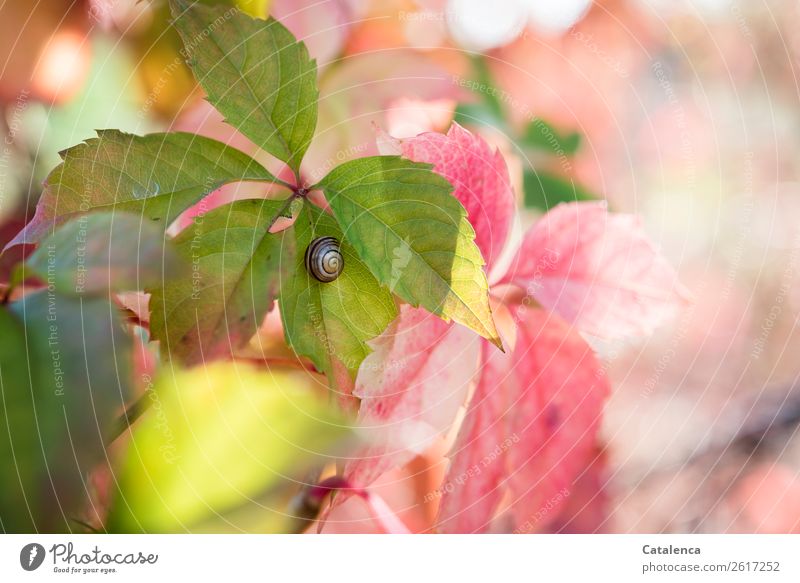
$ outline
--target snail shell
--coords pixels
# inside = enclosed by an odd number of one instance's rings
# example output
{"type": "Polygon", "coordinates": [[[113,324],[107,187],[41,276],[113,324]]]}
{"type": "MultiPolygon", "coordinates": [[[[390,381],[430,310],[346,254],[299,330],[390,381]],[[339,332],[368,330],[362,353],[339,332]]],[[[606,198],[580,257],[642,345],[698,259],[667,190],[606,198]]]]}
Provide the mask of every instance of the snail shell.
{"type": "Polygon", "coordinates": [[[312,241],[306,249],[305,258],[305,263],[308,273],[321,282],[326,283],[333,281],[341,274],[344,266],[344,261],[340,248],[340,244],[338,240],[332,237],[320,237],[312,241]]]}

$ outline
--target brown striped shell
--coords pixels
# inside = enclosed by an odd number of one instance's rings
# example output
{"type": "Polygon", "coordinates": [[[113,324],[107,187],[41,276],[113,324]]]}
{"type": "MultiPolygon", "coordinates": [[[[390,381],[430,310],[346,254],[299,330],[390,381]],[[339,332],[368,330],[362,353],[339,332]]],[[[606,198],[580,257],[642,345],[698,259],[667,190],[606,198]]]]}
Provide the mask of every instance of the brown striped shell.
{"type": "Polygon", "coordinates": [[[339,241],[333,237],[320,237],[311,242],[305,252],[305,265],[308,273],[321,282],[326,283],[333,281],[341,274],[344,266],[344,262],[340,247],[339,241]]]}

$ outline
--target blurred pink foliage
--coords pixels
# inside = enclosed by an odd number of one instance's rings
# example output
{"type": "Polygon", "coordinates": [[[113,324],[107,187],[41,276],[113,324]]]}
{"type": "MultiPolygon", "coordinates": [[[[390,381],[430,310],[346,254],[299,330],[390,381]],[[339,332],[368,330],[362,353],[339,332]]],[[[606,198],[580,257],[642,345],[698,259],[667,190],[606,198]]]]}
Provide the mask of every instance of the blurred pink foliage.
{"type": "Polygon", "coordinates": [[[679,309],[688,306],[690,295],[680,283],[673,268],[659,253],[644,231],[640,219],[633,215],[608,213],[605,203],[575,203],[557,207],[544,216],[526,235],[505,281],[514,283],[525,289],[542,305],[586,333],[603,338],[639,337],[649,335],[659,326],[674,316],[679,309]]]}

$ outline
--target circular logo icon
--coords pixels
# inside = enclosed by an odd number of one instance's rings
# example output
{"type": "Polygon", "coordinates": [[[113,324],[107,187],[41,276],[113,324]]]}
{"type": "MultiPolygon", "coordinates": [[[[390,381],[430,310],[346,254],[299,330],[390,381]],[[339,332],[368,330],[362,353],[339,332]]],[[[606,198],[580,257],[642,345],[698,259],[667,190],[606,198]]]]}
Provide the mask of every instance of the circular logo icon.
{"type": "Polygon", "coordinates": [[[37,543],[30,543],[23,547],[20,553],[20,563],[23,569],[27,571],[33,571],[40,567],[45,558],[45,550],[43,546],[37,543]]]}

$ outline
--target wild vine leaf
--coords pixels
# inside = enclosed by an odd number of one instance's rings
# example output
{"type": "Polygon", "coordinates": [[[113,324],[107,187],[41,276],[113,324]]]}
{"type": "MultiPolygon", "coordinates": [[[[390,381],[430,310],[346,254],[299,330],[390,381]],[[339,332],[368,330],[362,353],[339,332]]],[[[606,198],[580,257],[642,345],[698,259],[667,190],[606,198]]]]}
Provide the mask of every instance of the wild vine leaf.
{"type": "Polygon", "coordinates": [[[679,282],[675,271],[644,231],[640,218],[631,214],[608,213],[605,203],[576,203],[558,205],[538,221],[527,233],[504,281],[520,285],[541,304],[581,330],[598,337],[611,339],[647,335],[689,302],[690,294],[679,282]]]}
{"type": "Polygon", "coordinates": [[[612,511],[612,497],[609,488],[609,479],[613,474],[608,453],[604,448],[601,439],[589,455],[591,462],[587,468],[582,469],[570,489],[561,492],[562,496],[557,495],[550,506],[558,505],[558,512],[550,512],[547,506],[539,516],[541,527],[537,531],[546,533],[593,534],[609,532],[609,517],[612,511]]]}
{"type": "Polygon", "coordinates": [[[105,299],[72,297],[44,290],[31,293],[0,314],[0,326],[7,341],[0,358],[1,391],[0,410],[0,459],[6,479],[0,499],[0,515],[5,529],[60,531],[70,528],[66,521],[81,509],[86,492],[85,477],[96,464],[106,461],[105,445],[116,416],[130,396],[131,340],[116,314],[116,309],[105,299]]]}
{"type": "Polygon", "coordinates": [[[40,393],[31,390],[31,367],[26,353],[24,327],[3,307],[0,311],[0,334],[4,340],[3,348],[0,352],[0,429],[0,471],[4,477],[4,486],[0,490],[0,514],[4,531],[8,533],[32,532],[45,525],[40,522],[44,516],[32,516],[26,510],[26,494],[30,496],[45,475],[47,465],[36,429],[37,423],[36,405],[47,411],[41,400],[54,396],[50,392],[40,393]]]}
{"type": "Polygon", "coordinates": [[[590,348],[577,332],[560,319],[542,310],[518,310],[516,343],[510,355],[484,354],[484,370],[451,454],[451,464],[442,487],[438,529],[443,532],[487,532],[501,500],[507,495],[510,501],[509,514],[514,532],[527,532],[539,529],[537,514],[549,501],[566,498],[580,472],[590,465],[604,404],[611,390],[603,369],[590,348]]]}
{"type": "Polygon", "coordinates": [[[171,371],[156,379],[149,398],[158,403],[158,408],[147,411],[132,430],[131,441],[117,474],[117,488],[106,527],[113,532],[214,532],[238,530],[284,532],[291,517],[285,513],[286,496],[312,468],[327,463],[349,431],[337,414],[314,392],[311,379],[302,373],[273,370],[268,373],[239,363],[220,362],[201,368],[171,371]]]}
{"type": "Polygon", "coordinates": [[[128,211],[140,214],[166,228],[178,215],[207,194],[227,183],[252,180],[275,182],[275,177],[247,155],[218,141],[187,133],[163,133],[138,136],[113,130],[98,131],[98,136],[61,153],[63,162],[52,171],[45,182],[45,189],[37,205],[34,217],[8,245],[36,243],[68,219],[94,211],[128,211]]]}
{"type": "Polygon", "coordinates": [[[358,373],[354,395],[360,399],[356,429],[366,445],[345,467],[345,476],[351,484],[365,488],[387,470],[404,465],[444,436],[456,420],[459,409],[464,405],[473,379],[477,372],[481,339],[465,327],[445,322],[422,309],[403,304],[397,318],[384,333],[369,343],[374,352],[367,356],[358,373]]]}
{"type": "Polygon", "coordinates": [[[589,346],[573,328],[544,311],[531,310],[520,320],[515,374],[519,384],[510,425],[512,441],[518,438],[520,447],[515,444],[508,449],[508,465],[513,468],[508,483],[512,496],[511,514],[518,532],[529,532],[537,529],[535,513],[560,494],[571,491],[580,473],[592,464],[604,406],[610,394],[610,385],[604,369],[589,346]]]}
{"type": "Polygon", "coordinates": [[[467,210],[469,221],[476,233],[475,241],[488,265],[492,265],[502,250],[508,236],[515,210],[516,202],[505,160],[497,149],[493,150],[481,136],[472,133],[454,122],[447,133],[426,132],[412,138],[396,139],[384,134],[378,134],[379,147],[382,154],[399,154],[412,161],[433,164],[433,170],[448,180],[454,187],[453,194],[467,210]]]}
{"type": "Polygon", "coordinates": [[[465,417],[450,455],[451,461],[441,486],[434,492],[434,496],[440,499],[438,529],[447,533],[475,533],[488,531],[492,518],[504,495],[502,486],[508,467],[501,458],[487,463],[498,447],[508,447],[512,442],[507,428],[508,418],[512,414],[508,374],[513,368],[514,352],[500,353],[484,342],[481,349],[480,374],[465,417]]]}
{"type": "Polygon", "coordinates": [[[68,222],[44,240],[28,258],[25,265],[29,272],[61,292],[68,294],[98,294],[109,291],[135,291],[154,286],[163,280],[164,274],[180,273],[181,269],[186,267],[180,259],[170,241],[166,239],[162,228],[133,213],[115,212],[97,212],[68,222]]]}
{"type": "Polygon", "coordinates": [[[344,163],[333,170],[315,187],[323,190],[337,220],[345,229],[345,236],[375,277],[401,298],[415,306],[421,306],[445,320],[451,319],[469,328],[501,347],[488,302],[488,283],[483,269],[484,261],[474,240],[475,232],[467,219],[467,211],[451,193],[453,187],[443,178],[430,170],[430,165],[417,163],[394,156],[376,156],[363,158],[344,163]]]}
{"type": "Polygon", "coordinates": [[[150,288],[150,329],[153,339],[160,341],[161,351],[165,358],[173,358],[192,364],[228,355],[248,342],[256,332],[277,296],[282,280],[286,279],[294,265],[294,241],[290,232],[270,233],[268,229],[283,205],[283,201],[263,200],[241,200],[217,208],[195,219],[194,224],[180,233],[173,241],[178,253],[193,268],[183,276],[170,278],[163,286],[150,288]]]}
{"type": "Polygon", "coordinates": [[[308,356],[319,370],[327,373],[344,399],[349,395],[359,366],[370,351],[367,341],[381,334],[398,313],[392,294],[379,284],[344,237],[334,218],[307,202],[293,226],[297,251],[292,275],[282,282],[279,301],[286,340],[298,355],[308,356]],[[305,266],[305,250],[314,238],[335,237],[340,243],[344,266],[338,278],[328,283],[322,283],[309,274],[305,266]]]}
{"type": "Polygon", "coordinates": [[[255,19],[237,10],[222,6],[191,5],[183,0],[172,0],[175,25],[183,40],[189,57],[188,62],[211,104],[223,114],[228,122],[258,146],[283,161],[297,171],[316,130],[318,93],[316,62],[310,58],[304,43],[298,41],[283,25],[271,18],[267,20],[255,19]]]}

